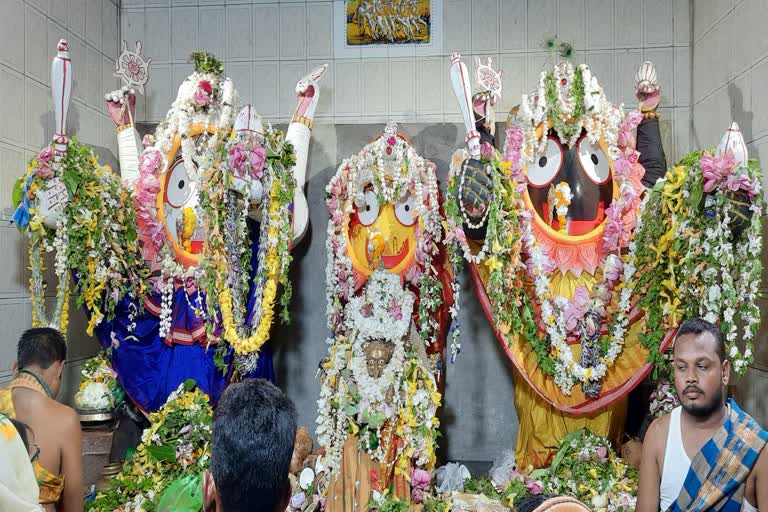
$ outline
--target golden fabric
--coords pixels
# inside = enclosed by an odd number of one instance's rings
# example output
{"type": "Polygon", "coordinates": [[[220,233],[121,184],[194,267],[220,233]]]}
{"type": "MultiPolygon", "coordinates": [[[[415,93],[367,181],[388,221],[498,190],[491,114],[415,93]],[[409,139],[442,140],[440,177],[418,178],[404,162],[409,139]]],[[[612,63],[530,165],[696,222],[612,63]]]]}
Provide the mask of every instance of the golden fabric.
{"type": "MultiPolygon", "coordinates": [[[[511,334],[504,336],[497,332],[498,339],[505,340],[504,349],[515,365],[514,380],[514,401],[520,425],[516,447],[516,461],[521,468],[530,465],[541,467],[547,465],[554,455],[561,439],[567,434],[584,427],[588,428],[595,433],[609,438],[617,447],[623,435],[627,404],[626,394],[643,378],[647,363],[648,351],[642,346],[639,336],[645,325],[645,320],[639,313],[634,317],[630,312],[630,324],[625,335],[622,353],[608,371],[602,382],[600,397],[595,400],[587,398],[578,384],[573,387],[570,395],[565,395],[550,377],[541,372],[536,354],[524,336],[511,334]]],[[[554,294],[572,298],[577,286],[584,286],[591,289],[599,276],[599,269],[596,277],[583,272],[578,278],[569,272],[563,275],[556,270],[550,278],[550,288],[554,294]]],[[[477,287],[480,300],[490,307],[485,288],[488,281],[488,271],[484,265],[472,266],[476,276],[482,286],[477,287]]],[[[579,343],[570,345],[575,361],[579,360],[582,351],[579,343]]],[[[529,296],[533,296],[533,289],[529,286],[529,296]]],[[[614,300],[618,301],[618,293],[614,294],[614,300]]]]}
{"type": "MultiPolygon", "coordinates": [[[[35,461],[33,466],[40,490],[40,496],[39,503],[45,505],[57,503],[61,498],[64,487],[64,476],[53,473],[48,470],[35,461]]],[[[30,375],[22,374],[16,377],[6,389],[0,390],[0,412],[11,418],[16,418],[15,409],[12,398],[12,390],[16,388],[32,389],[45,395],[45,392],[38,382],[30,375]]]]}
{"type": "Polygon", "coordinates": [[[341,467],[338,474],[331,479],[328,490],[326,512],[367,512],[374,487],[373,481],[374,477],[382,490],[392,487],[395,495],[410,502],[410,485],[406,479],[395,472],[394,464],[388,465],[373,461],[365,451],[359,449],[359,437],[350,435],[345,443],[343,450],[341,467]]]}

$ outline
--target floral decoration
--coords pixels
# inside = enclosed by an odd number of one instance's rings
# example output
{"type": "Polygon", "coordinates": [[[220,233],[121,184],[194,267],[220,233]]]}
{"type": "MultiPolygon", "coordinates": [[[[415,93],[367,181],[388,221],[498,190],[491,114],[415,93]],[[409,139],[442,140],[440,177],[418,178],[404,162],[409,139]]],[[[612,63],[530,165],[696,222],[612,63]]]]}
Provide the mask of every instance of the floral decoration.
{"type": "MultiPolygon", "coordinates": [[[[250,355],[247,359],[239,359],[245,372],[255,365],[257,352],[268,338],[273,319],[278,286],[282,286],[282,318],[287,323],[291,288],[288,278],[288,270],[291,260],[289,249],[292,237],[290,208],[295,187],[292,169],[295,163],[293,148],[285,139],[283,133],[268,125],[263,138],[247,133],[234,135],[219,151],[215,162],[205,171],[201,185],[198,208],[207,225],[207,236],[202,260],[198,270],[200,288],[206,296],[207,311],[206,318],[216,319],[220,313],[221,339],[234,348],[236,355],[250,355]],[[251,268],[250,240],[246,222],[251,202],[250,192],[236,187],[232,178],[234,173],[241,175],[249,174],[260,183],[261,196],[253,199],[259,204],[260,231],[257,272],[251,282],[248,278],[251,268]],[[246,308],[251,286],[255,287],[254,296],[256,305],[247,319],[246,308]]],[[[209,336],[215,336],[220,327],[217,322],[208,322],[209,336]]]]}
{"type": "Polygon", "coordinates": [[[92,512],[154,512],[164,492],[175,480],[192,475],[200,475],[209,468],[212,418],[212,411],[206,395],[197,389],[192,390],[192,384],[184,383],[168,397],[165,405],[158,411],[150,415],[151,426],[143,432],[141,443],[125,463],[120,473],[114,477],[108,490],[97,495],[94,501],[86,503],[86,510],[92,512]]]}
{"type": "Polygon", "coordinates": [[[142,297],[148,290],[147,273],[140,254],[136,228],[136,219],[128,191],[123,186],[119,177],[107,166],[100,166],[91,150],[72,137],[64,154],[55,158],[51,147],[44,148],[28,165],[26,174],[20,181],[28,183],[27,195],[32,201],[28,229],[31,276],[32,326],[50,326],[66,333],[68,324],[69,297],[73,291],[78,306],[85,306],[89,311],[88,335],[92,335],[96,326],[105,318],[113,318],[117,304],[123,296],[142,297]],[[47,225],[36,200],[38,194],[52,185],[56,179],[64,184],[68,198],[61,214],[53,227],[47,225]],[[45,310],[46,285],[43,277],[45,252],[54,252],[54,270],[58,281],[55,307],[50,319],[45,310]]]}
{"type": "Polygon", "coordinates": [[[399,276],[380,269],[370,276],[363,294],[350,300],[346,308],[345,321],[341,331],[331,343],[328,356],[321,365],[322,377],[316,432],[319,444],[325,448],[324,464],[331,476],[340,471],[342,450],[348,435],[357,435],[360,439],[360,448],[378,462],[387,463],[392,460],[399,474],[410,479],[412,467],[432,470],[436,459],[435,453],[439,422],[435,415],[441,399],[434,377],[426,362],[421,338],[416,335],[409,336],[410,316],[399,313],[413,308],[414,296],[401,286],[399,276]],[[394,353],[380,377],[369,376],[363,351],[364,343],[381,339],[394,346],[394,353]]]}
{"type": "Polygon", "coordinates": [[[646,291],[639,303],[647,318],[646,333],[640,337],[659,363],[658,346],[666,331],[679,325],[683,318],[701,317],[720,326],[733,369],[742,375],[753,359],[753,341],[760,324],[760,311],[756,303],[757,287],[762,275],[762,192],[759,164],[753,160],[738,168],[730,150],[723,155],[699,151],[688,154],[660,180],[649,195],[648,208],[658,220],[645,226],[637,234],[639,264],[645,269],[636,286],[646,291]],[[745,187],[736,189],[751,198],[745,202],[737,201],[728,180],[734,175],[745,187]],[[734,223],[744,207],[749,214],[743,228],[737,228],[734,223]]]}
{"type": "MultiPolygon", "coordinates": [[[[492,197],[487,213],[485,242],[479,250],[469,244],[464,228],[467,223],[456,198],[462,163],[469,156],[462,149],[453,154],[449,176],[449,201],[446,205],[452,264],[460,267],[462,257],[474,264],[484,264],[489,270],[488,289],[495,325],[504,336],[523,335],[532,346],[542,372],[553,377],[560,390],[568,396],[576,382],[591,394],[599,393],[600,382],[621,352],[632,306],[637,246],[633,241],[633,234],[641,225],[643,206],[641,179],[644,173],[634,146],[636,128],[641,120],[639,112],[625,117],[621,109],[609,103],[596,79],[584,64],[577,67],[564,63],[541,75],[539,94],[524,97],[518,117],[507,130],[507,141],[503,156],[496,154],[489,162],[492,197]],[[621,193],[606,210],[606,225],[599,245],[600,260],[592,272],[600,277],[591,290],[577,289],[573,299],[552,295],[550,281],[555,271],[565,272],[538,240],[533,223],[533,214],[523,199],[527,185],[525,166],[537,159],[546,146],[546,137],[537,138],[536,127],[549,119],[563,143],[572,144],[580,137],[583,127],[590,142],[604,141],[614,165],[614,182],[621,193]],[[611,319],[607,340],[597,342],[584,326],[588,316],[595,314],[597,320],[596,331],[602,322],[611,319]],[[579,338],[584,345],[594,345],[588,356],[576,362],[567,341],[571,335],[579,338]],[[533,287],[534,301],[528,294],[533,287]]],[[[570,201],[570,190],[558,184],[553,192],[552,206],[563,221],[570,201]]]]}
{"type": "Polygon", "coordinates": [[[80,410],[107,410],[112,409],[123,400],[124,394],[116,379],[116,375],[106,355],[102,353],[84,362],[81,366],[81,383],[78,391],[75,396],[75,403],[80,410]]]}

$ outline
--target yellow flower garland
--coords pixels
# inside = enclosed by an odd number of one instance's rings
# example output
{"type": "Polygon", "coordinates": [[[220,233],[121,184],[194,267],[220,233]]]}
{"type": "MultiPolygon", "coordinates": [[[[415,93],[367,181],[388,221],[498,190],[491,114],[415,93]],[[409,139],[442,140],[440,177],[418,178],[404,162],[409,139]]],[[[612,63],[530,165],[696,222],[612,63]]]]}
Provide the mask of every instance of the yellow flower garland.
{"type": "MultiPolygon", "coordinates": [[[[257,352],[268,339],[274,316],[274,304],[277,292],[280,275],[280,260],[277,245],[263,241],[268,247],[264,263],[266,267],[266,280],[264,284],[261,305],[261,317],[255,332],[247,337],[242,337],[238,334],[232,309],[233,305],[232,291],[223,278],[217,282],[217,290],[219,294],[219,305],[222,317],[223,337],[234,349],[236,354],[240,355],[257,352]]],[[[278,221],[279,202],[274,191],[270,195],[270,222],[278,221]]],[[[268,238],[272,239],[278,236],[277,228],[271,227],[268,230],[268,238]]],[[[223,270],[220,275],[226,275],[223,270]]]]}

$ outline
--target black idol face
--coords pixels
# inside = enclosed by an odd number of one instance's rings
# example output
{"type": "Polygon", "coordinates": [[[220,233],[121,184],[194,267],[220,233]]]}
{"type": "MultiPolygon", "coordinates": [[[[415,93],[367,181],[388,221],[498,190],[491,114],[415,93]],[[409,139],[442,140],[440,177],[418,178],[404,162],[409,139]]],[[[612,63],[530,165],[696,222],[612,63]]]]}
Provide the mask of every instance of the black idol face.
{"type": "Polygon", "coordinates": [[[587,234],[597,228],[605,218],[605,210],[610,206],[613,195],[612,170],[610,160],[599,143],[591,144],[583,132],[575,145],[569,147],[562,144],[554,131],[550,130],[545,151],[538,159],[528,165],[527,173],[529,197],[536,212],[543,221],[554,229],[559,231],[560,227],[556,214],[552,219],[552,206],[548,202],[549,192],[562,182],[566,182],[570,187],[572,197],[567,216],[566,234],[572,236],[587,234]]]}

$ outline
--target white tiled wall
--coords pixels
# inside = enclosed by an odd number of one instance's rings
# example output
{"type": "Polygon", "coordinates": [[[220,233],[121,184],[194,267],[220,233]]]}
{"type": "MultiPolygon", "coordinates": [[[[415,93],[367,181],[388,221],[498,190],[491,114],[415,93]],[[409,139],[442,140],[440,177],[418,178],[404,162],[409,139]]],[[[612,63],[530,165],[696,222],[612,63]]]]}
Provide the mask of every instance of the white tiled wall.
{"type": "Polygon", "coordinates": [[[634,105],[633,76],[644,59],[655,60],[664,91],[666,149],[670,160],[689,149],[691,86],[691,0],[443,0],[443,19],[433,21],[442,25],[443,46],[426,51],[410,48],[384,48],[356,59],[334,54],[333,16],[338,10],[338,1],[326,0],[123,0],[120,6],[122,37],[131,44],[137,39],[146,42],[146,54],[153,59],[147,96],[139,101],[143,120],[158,121],[166,112],[183,74],[176,72],[196,47],[212,51],[225,61],[227,73],[251,80],[237,85],[243,102],[252,102],[264,116],[274,121],[288,121],[294,107],[293,88],[303,73],[319,63],[328,62],[331,66],[321,85],[321,102],[317,114],[318,122],[445,121],[460,121],[448,74],[450,52],[461,50],[472,71],[474,56],[491,57],[504,72],[503,111],[518,103],[521,93],[534,87],[546,58],[538,44],[549,33],[575,44],[577,61],[593,65],[613,101],[634,105]]]}
{"type": "Polygon", "coordinates": [[[692,90],[695,144],[700,147],[715,146],[732,119],[739,123],[751,153],[764,162],[768,161],[768,96],[765,92],[765,84],[768,79],[768,40],[765,36],[764,21],[768,16],[768,2],[761,0],[697,1],[694,8],[693,31],[694,40],[692,49],[693,63],[692,90]]]}
{"type": "MultiPolygon", "coordinates": [[[[53,132],[53,120],[50,81],[51,60],[56,53],[56,46],[60,38],[68,39],[73,66],[73,96],[67,123],[68,133],[99,149],[101,155],[110,155],[113,162],[117,153],[114,126],[105,109],[103,94],[119,85],[112,73],[118,47],[119,28],[117,0],[0,0],[0,136],[0,247],[2,251],[3,271],[0,280],[0,387],[11,378],[11,367],[15,359],[16,342],[21,332],[31,325],[31,311],[28,298],[28,273],[24,242],[17,229],[9,223],[13,183],[24,172],[25,162],[49,142],[53,132]]],[[[85,320],[82,312],[73,306],[70,333],[70,366],[95,350],[94,342],[84,337],[85,320]]],[[[49,282],[49,296],[55,294],[55,279],[49,282]]],[[[77,372],[67,371],[67,375],[77,379],[77,372]]]]}

